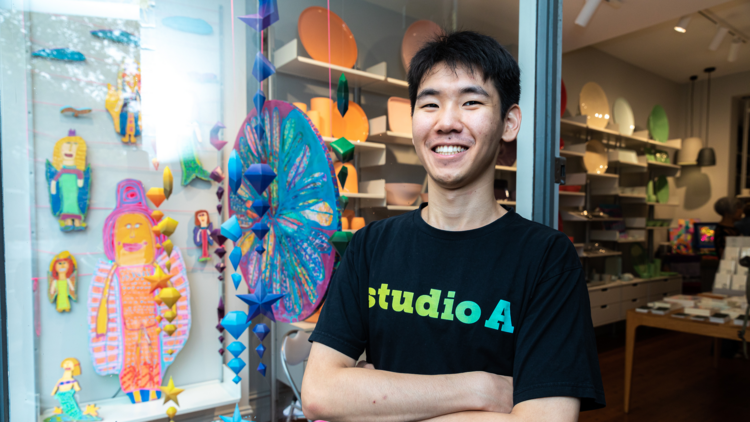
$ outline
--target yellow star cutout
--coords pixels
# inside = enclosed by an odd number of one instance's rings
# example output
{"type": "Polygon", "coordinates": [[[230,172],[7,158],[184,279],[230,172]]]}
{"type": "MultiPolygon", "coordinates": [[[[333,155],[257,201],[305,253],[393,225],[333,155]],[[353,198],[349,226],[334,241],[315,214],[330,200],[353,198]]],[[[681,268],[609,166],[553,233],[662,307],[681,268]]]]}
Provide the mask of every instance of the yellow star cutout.
{"type": "Polygon", "coordinates": [[[170,380],[167,386],[161,386],[161,390],[164,396],[164,403],[162,404],[166,404],[170,401],[174,401],[179,407],[177,396],[185,390],[179,388],[175,388],[172,377],[170,377],[170,380]]]}
{"type": "Polygon", "coordinates": [[[169,282],[173,276],[173,275],[165,273],[157,263],[155,266],[154,264],[155,269],[154,274],[150,276],[146,276],[143,278],[151,283],[150,292],[154,292],[158,288],[165,288],[169,286],[169,282]]]}

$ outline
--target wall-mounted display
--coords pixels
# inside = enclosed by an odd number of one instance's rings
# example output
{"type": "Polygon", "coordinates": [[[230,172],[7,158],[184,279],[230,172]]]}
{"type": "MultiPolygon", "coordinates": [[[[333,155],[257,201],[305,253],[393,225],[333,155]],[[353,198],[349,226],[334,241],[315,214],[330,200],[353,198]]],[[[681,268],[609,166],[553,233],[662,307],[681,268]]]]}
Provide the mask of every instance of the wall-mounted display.
{"type": "Polygon", "coordinates": [[[52,214],[58,218],[60,229],[64,232],[85,230],[87,226],[85,221],[90,199],[91,172],[90,166],[86,164],[87,150],[86,142],[81,137],[76,135],[76,130],[70,130],[67,137],[62,138],[55,143],[52,162],[46,161],[46,178],[48,186],[52,214]]]}
{"type": "MultiPolygon", "coordinates": [[[[186,343],[191,326],[190,305],[190,289],[180,249],[172,245],[171,255],[161,246],[168,241],[163,234],[156,235],[154,229],[157,225],[147,204],[143,186],[139,181],[128,179],[118,183],[116,193],[117,205],[105,220],[103,237],[106,260],[100,262],[90,286],[87,305],[91,316],[89,324],[89,344],[93,365],[99,375],[119,375],[121,387],[133,403],[160,399],[162,377],[186,343]],[[152,285],[147,279],[170,262],[167,288],[159,287],[156,293],[160,300],[155,300],[152,285]],[[176,320],[166,323],[161,328],[160,301],[176,313],[176,320]]],[[[164,224],[166,217],[159,224],[164,224]]]]}
{"type": "Polygon", "coordinates": [[[67,251],[63,251],[55,256],[49,265],[48,280],[48,297],[51,303],[55,303],[57,312],[70,312],[71,308],[70,299],[77,302],[77,284],[76,280],[78,265],[76,259],[67,251]]]}
{"type": "Polygon", "coordinates": [[[581,114],[588,116],[587,123],[590,127],[601,129],[606,128],[610,118],[610,108],[608,99],[603,89],[596,82],[588,82],[583,87],[579,96],[579,106],[581,114]]]}
{"type": "Polygon", "coordinates": [[[312,59],[347,68],[351,68],[355,65],[358,54],[357,45],[353,33],[343,20],[333,12],[328,13],[327,8],[314,6],[306,9],[301,13],[298,22],[298,33],[303,46],[312,59]],[[327,32],[330,18],[330,36],[327,32]],[[328,48],[330,42],[330,55],[328,48]]]}
{"type": "MultiPolygon", "coordinates": [[[[254,109],[243,123],[235,141],[233,154],[242,174],[254,163],[267,163],[277,175],[261,197],[247,180],[242,180],[236,192],[230,195],[230,214],[237,218],[242,229],[242,237],[236,244],[243,252],[240,268],[250,291],[254,291],[259,283],[263,283],[270,294],[285,294],[284,298],[274,305],[274,313],[278,321],[302,321],[314,312],[327,288],[333,268],[335,253],[327,239],[340,227],[337,207],[338,193],[334,183],[335,173],[324,143],[301,110],[283,101],[267,100],[261,114],[266,137],[259,137],[256,128],[261,122],[254,109]],[[250,204],[262,197],[270,204],[270,208],[261,219],[250,204]],[[260,221],[268,225],[269,231],[261,243],[251,228],[260,221]],[[254,251],[260,245],[267,252],[261,255],[254,251]]],[[[230,178],[232,170],[230,161],[230,178]]]]}

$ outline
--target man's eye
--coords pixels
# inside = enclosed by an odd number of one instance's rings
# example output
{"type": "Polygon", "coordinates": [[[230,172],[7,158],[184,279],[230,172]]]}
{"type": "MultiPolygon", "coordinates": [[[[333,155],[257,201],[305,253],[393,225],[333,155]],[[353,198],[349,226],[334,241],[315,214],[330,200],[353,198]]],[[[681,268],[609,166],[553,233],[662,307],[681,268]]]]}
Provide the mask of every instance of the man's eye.
{"type": "Polygon", "coordinates": [[[423,108],[436,108],[438,107],[437,104],[431,103],[427,104],[426,104],[421,107],[423,108]]]}
{"type": "Polygon", "coordinates": [[[477,105],[481,105],[482,103],[478,101],[468,101],[464,104],[470,106],[477,105]]]}

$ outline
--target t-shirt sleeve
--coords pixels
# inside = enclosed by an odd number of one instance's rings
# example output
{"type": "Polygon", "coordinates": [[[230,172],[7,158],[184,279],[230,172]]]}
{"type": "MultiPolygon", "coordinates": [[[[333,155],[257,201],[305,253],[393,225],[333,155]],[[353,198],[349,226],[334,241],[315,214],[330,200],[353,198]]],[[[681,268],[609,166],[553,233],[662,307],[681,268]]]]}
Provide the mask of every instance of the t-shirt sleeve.
{"type": "Polygon", "coordinates": [[[366,347],[367,335],[365,313],[368,309],[364,302],[368,296],[363,287],[367,285],[367,263],[364,257],[363,242],[365,230],[360,230],[354,236],[346,250],[337,270],[333,274],[319,320],[313,333],[310,338],[310,342],[318,342],[334,349],[356,360],[362,355],[366,347]]]}
{"type": "Polygon", "coordinates": [[[584,273],[572,243],[562,246],[550,260],[553,264],[536,285],[517,330],[513,373],[514,385],[514,404],[538,398],[567,396],[580,398],[581,402],[581,411],[597,409],[606,406],[591,315],[589,297],[584,278],[584,273]]]}

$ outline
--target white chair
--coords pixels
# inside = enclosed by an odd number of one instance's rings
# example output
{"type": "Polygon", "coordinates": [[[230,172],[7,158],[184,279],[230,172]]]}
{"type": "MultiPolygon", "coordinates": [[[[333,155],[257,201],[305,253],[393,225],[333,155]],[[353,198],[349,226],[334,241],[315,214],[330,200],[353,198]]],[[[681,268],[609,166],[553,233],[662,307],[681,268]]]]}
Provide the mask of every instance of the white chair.
{"type": "Polygon", "coordinates": [[[280,354],[281,356],[281,363],[290,386],[295,396],[288,410],[287,422],[293,421],[295,410],[302,411],[301,393],[299,389],[296,385],[289,371],[289,366],[295,366],[300,364],[307,360],[310,354],[312,344],[308,341],[311,333],[300,331],[294,331],[287,333],[283,341],[280,354]]]}

